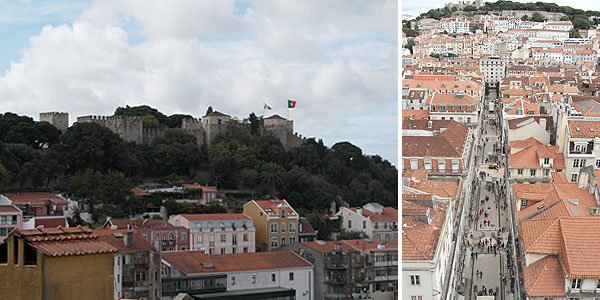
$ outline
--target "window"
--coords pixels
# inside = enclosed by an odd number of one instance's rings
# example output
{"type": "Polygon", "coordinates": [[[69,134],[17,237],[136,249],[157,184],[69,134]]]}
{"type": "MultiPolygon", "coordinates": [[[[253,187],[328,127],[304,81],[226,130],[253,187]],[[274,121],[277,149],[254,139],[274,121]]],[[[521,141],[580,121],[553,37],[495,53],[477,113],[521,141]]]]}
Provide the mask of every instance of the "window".
{"type": "Polygon", "coordinates": [[[579,159],[574,159],[573,162],[573,167],[579,167],[579,159]]]}
{"type": "Polygon", "coordinates": [[[571,292],[578,292],[580,290],[581,286],[581,280],[580,278],[576,278],[571,280],[571,292]]]}
{"type": "Polygon", "coordinates": [[[234,254],[237,253],[237,248],[233,247],[232,249],[232,253],[234,254]]]}
{"type": "Polygon", "coordinates": [[[170,241],[174,240],[174,234],[172,233],[169,234],[169,239],[170,241]]]}
{"type": "Polygon", "coordinates": [[[18,259],[19,253],[18,248],[19,240],[17,236],[13,236],[13,257],[14,255],[13,263],[16,265],[18,265],[18,259]]]}
{"type": "Polygon", "coordinates": [[[543,164],[548,165],[550,162],[550,158],[544,158],[544,160],[543,164]]]}
{"type": "Polygon", "coordinates": [[[352,221],[350,220],[348,220],[348,228],[352,228],[352,221]]]}
{"type": "Polygon", "coordinates": [[[145,240],[147,240],[147,234],[142,234],[142,238],[145,240]]]}
{"type": "Polygon", "coordinates": [[[221,234],[220,237],[220,241],[223,242],[221,243],[226,242],[226,235],[225,234],[221,234]]]}
{"type": "Polygon", "coordinates": [[[293,281],[294,279],[294,273],[293,272],[289,272],[289,281],[293,281]]]}
{"type": "Polygon", "coordinates": [[[585,167],[586,163],[587,160],[585,159],[581,159],[580,163],[580,167],[585,167]]]}
{"type": "Polygon", "coordinates": [[[248,253],[248,247],[243,247],[243,253],[248,253]]]}
{"type": "Polygon", "coordinates": [[[277,238],[272,238],[271,243],[271,247],[275,247],[274,248],[278,247],[278,243],[277,238]]]}
{"type": "Polygon", "coordinates": [[[289,238],[290,240],[290,245],[293,245],[295,243],[296,239],[295,237],[291,237],[289,238]]]}
{"type": "Polygon", "coordinates": [[[281,247],[284,247],[286,244],[286,239],[287,238],[283,237],[281,239],[281,247]]]}
{"type": "Polygon", "coordinates": [[[410,285],[420,285],[420,275],[409,275],[410,279],[410,285]]]}
{"type": "Polygon", "coordinates": [[[523,169],[517,169],[517,174],[519,175],[523,175],[523,169]]]}
{"type": "Polygon", "coordinates": [[[214,248],[209,248],[209,255],[215,254],[214,253],[214,248]]]}
{"type": "Polygon", "coordinates": [[[156,240],[160,240],[160,235],[161,234],[157,233],[155,239],[156,240]]]}
{"type": "Polygon", "coordinates": [[[235,276],[231,276],[231,285],[234,286],[235,286],[235,276]]]}
{"type": "Polygon", "coordinates": [[[220,251],[221,254],[225,254],[226,253],[226,249],[225,248],[221,248],[220,251]]]}
{"type": "Polygon", "coordinates": [[[36,249],[35,249],[27,243],[24,243],[24,265],[37,265],[37,253],[36,249]]]}
{"type": "Polygon", "coordinates": [[[214,234],[211,234],[209,237],[209,244],[210,246],[214,246],[214,234]]]}
{"type": "Polygon", "coordinates": [[[0,244],[0,264],[7,264],[8,260],[8,247],[7,243],[2,243],[4,244],[0,244]]]}
{"type": "Polygon", "coordinates": [[[285,232],[286,230],[286,224],[287,223],[283,222],[281,224],[281,232],[285,232]]]}
{"type": "Polygon", "coordinates": [[[411,300],[423,300],[422,296],[411,296],[411,300]]]}
{"type": "Polygon", "coordinates": [[[271,281],[274,282],[276,281],[276,275],[277,274],[273,273],[271,275],[271,281]]]}
{"type": "Polygon", "coordinates": [[[530,173],[531,177],[535,177],[536,175],[536,169],[530,169],[530,173]]]}
{"type": "Polygon", "coordinates": [[[252,284],[256,284],[256,276],[254,273],[251,277],[251,282],[252,284]]]}
{"type": "Polygon", "coordinates": [[[181,233],[181,240],[184,241],[186,240],[186,233],[181,233]]]}
{"type": "Polygon", "coordinates": [[[277,230],[278,224],[276,223],[272,223],[271,226],[271,232],[274,233],[278,232],[278,228],[277,230]]]}
{"type": "Polygon", "coordinates": [[[363,229],[366,229],[366,221],[363,221],[362,224],[363,229]]]}
{"type": "Polygon", "coordinates": [[[166,241],[167,239],[167,237],[166,233],[163,233],[162,237],[163,241],[166,241]]]}
{"type": "Polygon", "coordinates": [[[198,235],[197,238],[197,243],[199,244],[203,243],[203,237],[202,235],[198,235]]]}
{"type": "Polygon", "coordinates": [[[243,241],[246,242],[248,241],[248,234],[243,234],[243,241]]]}
{"type": "Polygon", "coordinates": [[[235,234],[233,235],[232,236],[232,243],[233,245],[237,245],[237,235],[235,234]]]}
{"type": "Polygon", "coordinates": [[[5,223],[6,225],[6,216],[0,216],[0,224],[4,225],[5,223]]]}
{"type": "Polygon", "coordinates": [[[596,167],[597,169],[600,168],[600,159],[597,159],[596,162],[596,167]]]}
{"type": "Polygon", "coordinates": [[[296,228],[295,223],[291,222],[293,223],[289,223],[289,232],[294,232],[296,231],[295,226],[296,228]]]}
{"type": "Polygon", "coordinates": [[[571,182],[577,182],[578,174],[574,173],[575,174],[572,174],[571,182]]]}

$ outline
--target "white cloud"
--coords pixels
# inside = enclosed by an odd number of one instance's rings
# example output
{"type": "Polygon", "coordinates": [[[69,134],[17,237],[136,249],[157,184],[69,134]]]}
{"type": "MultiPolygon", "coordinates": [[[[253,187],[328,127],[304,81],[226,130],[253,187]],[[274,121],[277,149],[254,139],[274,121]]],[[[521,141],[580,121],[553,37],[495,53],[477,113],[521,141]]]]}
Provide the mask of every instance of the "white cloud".
{"type": "MultiPolygon", "coordinates": [[[[358,2],[336,1],[254,1],[243,15],[234,15],[235,1],[202,1],[192,2],[136,1],[96,1],[72,24],[46,27],[36,36],[32,37],[19,62],[14,62],[0,81],[0,95],[4,109],[36,117],[40,111],[69,111],[72,121],[83,114],[111,114],[117,106],[148,104],[167,114],[186,113],[201,117],[210,104],[217,110],[243,118],[251,112],[262,113],[262,101],[268,102],[276,113],[286,116],[286,99],[292,97],[298,100],[298,108],[291,112],[297,131],[304,135],[321,137],[328,141],[348,140],[364,148],[365,153],[394,152],[389,150],[378,151],[378,147],[396,148],[381,138],[382,146],[372,139],[372,130],[361,132],[359,127],[349,125],[349,116],[361,114],[367,118],[378,118],[380,113],[397,108],[397,10],[395,1],[358,2]],[[131,34],[141,34],[145,40],[135,45],[130,42],[131,34]],[[139,24],[138,33],[131,33],[131,24],[139,24]]],[[[398,126],[394,120],[383,119],[382,126],[398,126]]],[[[386,158],[396,162],[396,156],[386,158]]],[[[390,136],[395,141],[395,130],[390,136]]]]}

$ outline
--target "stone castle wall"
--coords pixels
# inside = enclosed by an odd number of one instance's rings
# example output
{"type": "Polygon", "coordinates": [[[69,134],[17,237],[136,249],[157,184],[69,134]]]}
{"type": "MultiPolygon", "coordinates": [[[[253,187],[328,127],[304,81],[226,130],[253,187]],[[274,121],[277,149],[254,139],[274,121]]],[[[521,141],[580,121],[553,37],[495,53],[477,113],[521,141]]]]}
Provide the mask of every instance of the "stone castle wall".
{"type": "MultiPolygon", "coordinates": [[[[132,141],[138,143],[151,143],[154,139],[165,136],[166,129],[162,128],[144,128],[142,118],[130,116],[83,116],[77,118],[77,122],[91,122],[96,123],[109,129],[127,141],[132,141]]],[[[203,122],[198,119],[189,118],[183,119],[180,128],[186,132],[196,137],[197,144],[210,146],[215,137],[220,133],[225,131],[228,124],[221,116],[219,119],[213,119],[203,122]],[[218,122],[220,118],[222,122],[218,122]]],[[[299,146],[304,139],[298,134],[293,132],[293,121],[281,120],[268,122],[261,129],[261,133],[274,136],[280,140],[287,149],[299,146]]],[[[237,124],[245,130],[250,131],[250,124],[239,123],[237,124]]]]}
{"type": "Polygon", "coordinates": [[[49,123],[53,125],[58,129],[64,132],[65,131],[67,130],[69,121],[69,114],[65,112],[43,112],[45,113],[40,113],[39,116],[40,122],[44,121],[49,123]]]}
{"type": "Polygon", "coordinates": [[[491,11],[488,13],[499,13],[503,16],[513,16],[519,18],[520,18],[524,15],[528,15],[530,19],[532,15],[535,12],[537,12],[543,15],[547,18],[552,21],[559,21],[562,16],[565,16],[565,14],[558,12],[532,11],[522,10],[503,10],[501,11],[491,11]]]}

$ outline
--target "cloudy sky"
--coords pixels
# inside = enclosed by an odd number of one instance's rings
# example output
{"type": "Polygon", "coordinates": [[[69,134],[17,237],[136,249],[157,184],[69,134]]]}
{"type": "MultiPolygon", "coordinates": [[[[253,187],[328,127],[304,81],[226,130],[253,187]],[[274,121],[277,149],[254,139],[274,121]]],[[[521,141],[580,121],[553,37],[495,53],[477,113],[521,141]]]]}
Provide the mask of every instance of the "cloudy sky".
{"type": "Polygon", "coordinates": [[[266,1],[221,0],[185,1],[113,0],[95,1],[0,1],[0,67],[3,71],[0,78],[0,112],[10,111],[31,116],[37,120],[40,111],[65,111],[69,113],[71,124],[80,115],[111,115],[117,106],[147,104],[167,114],[184,113],[201,117],[210,105],[216,110],[244,119],[251,111],[261,115],[264,101],[273,108],[272,112],[287,117],[287,98],[297,99],[297,108],[289,113],[297,132],[305,136],[322,138],[329,147],[339,141],[348,141],[360,147],[368,154],[378,154],[397,165],[398,128],[397,123],[397,69],[398,5],[396,0],[369,1],[351,0],[266,1]]]}
{"type": "MultiPolygon", "coordinates": [[[[450,2],[457,3],[460,1],[458,0],[438,0],[416,1],[407,1],[402,2],[402,13],[406,14],[410,14],[416,16],[431,9],[444,7],[445,4],[450,2]]],[[[596,0],[545,0],[541,2],[555,3],[561,6],[572,6],[570,7],[586,10],[598,10],[598,7],[592,7],[598,5],[596,0]],[[593,3],[595,5],[589,5],[593,3]]],[[[514,2],[532,3],[538,1],[516,0],[511,0],[514,2]]],[[[495,1],[485,1],[488,2],[497,2],[495,1]]],[[[469,1],[474,1],[472,0],[466,0],[469,1]]]]}

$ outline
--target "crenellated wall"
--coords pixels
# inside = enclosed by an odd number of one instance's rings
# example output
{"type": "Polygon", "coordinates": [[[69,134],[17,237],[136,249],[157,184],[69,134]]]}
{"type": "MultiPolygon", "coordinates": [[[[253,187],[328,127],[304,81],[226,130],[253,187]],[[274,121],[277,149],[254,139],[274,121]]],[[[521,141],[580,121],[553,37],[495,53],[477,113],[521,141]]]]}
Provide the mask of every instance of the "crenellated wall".
{"type": "Polygon", "coordinates": [[[50,123],[63,132],[67,130],[69,122],[69,114],[65,112],[44,112],[39,114],[39,116],[40,122],[44,121],[50,123]]]}

